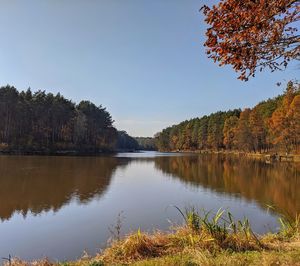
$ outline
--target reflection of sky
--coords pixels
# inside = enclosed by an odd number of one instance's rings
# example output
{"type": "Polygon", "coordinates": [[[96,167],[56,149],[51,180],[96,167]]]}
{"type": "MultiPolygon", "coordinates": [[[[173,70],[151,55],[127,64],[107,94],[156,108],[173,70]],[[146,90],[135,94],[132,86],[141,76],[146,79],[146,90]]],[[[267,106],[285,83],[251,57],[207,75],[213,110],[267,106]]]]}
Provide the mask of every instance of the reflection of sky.
{"type": "Polygon", "coordinates": [[[163,174],[160,170],[156,169],[153,161],[134,160],[125,167],[118,168],[112,178],[108,191],[100,198],[96,198],[84,204],[80,203],[74,199],[55,213],[51,211],[34,216],[29,213],[25,219],[19,214],[15,213],[11,219],[0,224],[0,256],[11,254],[27,259],[47,256],[53,259],[74,259],[80,256],[84,249],[94,254],[97,249],[103,247],[110,236],[108,227],[115,222],[119,212],[123,211],[125,218],[122,230],[126,232],[140,228],[144,230],[151,230],[155,228],[168,229],[170,225],[169,220],[175,223],[181,223],[182,219],[177,210],[171,204],[182,208],[193,205],[199,208],[216,211],[221,207],[229,209],[237,219],[241,219],[246,215],[252,223],[254,231],[259,232],[265,231],[268,224],[274,228],[276,218],[265,212],[253,201],[246,201],[238,197],[229,195],[225,193],[216,193],[204,188],[185,184],[169,175],[163,174]]]}

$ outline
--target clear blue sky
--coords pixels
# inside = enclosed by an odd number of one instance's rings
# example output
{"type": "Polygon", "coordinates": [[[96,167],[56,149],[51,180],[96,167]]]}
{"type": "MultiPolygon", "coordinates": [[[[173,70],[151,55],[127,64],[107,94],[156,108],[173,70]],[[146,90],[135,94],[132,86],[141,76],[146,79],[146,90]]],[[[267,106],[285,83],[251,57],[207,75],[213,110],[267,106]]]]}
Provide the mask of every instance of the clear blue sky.
{"type": "Polygon", "coordinates": [[[105,106],[112,115],[118,129],[124,129],[132,135],[150,136],[168,125],[216,111],[255,105],[259,101],[274,96],[282,92],[283,88],[277,87],[275,82],[299,77],[299,71],[295,66],[291,66],[284,72],[270,74],[269,72],[259,73],[256,78],[246,83],[236,80],[237,74],[229,67],[221,68],[205,57],[203,45],[206,26],[201,15],[198,11],[203,3],[212,3],[217,1],[179,0],[72,0],[26,1],[2,0],[0,12],[0,85],[10,84],[20,89],[32,88],[32,90],[43,89],[54,93],[59,92],[76,102],[82,99],[92,100],[95,104],[105,106]]]}

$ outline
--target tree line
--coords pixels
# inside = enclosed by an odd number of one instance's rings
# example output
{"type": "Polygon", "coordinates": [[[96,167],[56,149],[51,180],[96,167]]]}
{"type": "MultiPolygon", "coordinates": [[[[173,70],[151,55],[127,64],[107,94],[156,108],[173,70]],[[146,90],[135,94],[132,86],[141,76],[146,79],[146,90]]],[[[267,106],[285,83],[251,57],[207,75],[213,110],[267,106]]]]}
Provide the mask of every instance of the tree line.
{"type": "Polygon", "coordinates": [[[135,137],[135,139],[137,142],[140,150],[144,150],[153,151],[157,150],[155,138],[149,137],[135,137]]]}
{"type": "Polygon", "coordinates": [[[221,111],[205,116],[185,121],[167,128],[156,134],[156,140],[158,149],[162,151],[201,150],[235,150],[249,152],[264,152],[273,151],[277,152],[282,151],[288,153],[292,152],[299,153],[300,143],[300,87],[298,83],[289,82],[284,94],[260,103],[253,108],[240,109],[225,111],[221,111]]]}
{"type": "Polygon", "coordinates": [[[81,101],[78,105],[65,98],[60,94],[54,94],[39,90],[33,93],[30,89],[20,92],[14,87],[8,85],[0,88],[0,150],[5,151],[28,152],[46,152],[69,151],[94,153],[106,151],[112,151],[118,148],[118,145],[122,145],[122,148],[132,147],[132,142],[134,139],[123,132],[118,132],[113,123],[112,117],[106,109],[89,101],[81,101]]]}
{"type": "Polygon", "coordinates": [[[117,146],[118,150],[122,151],[126,150],[127,151],[138,150],[153,151],[157,150],[155,138],[149,137],[132,137],[128,135],[126,131],[119,131],[118,134],[117,146]]]}
{"type": "Polygon", "coordinates": [[[118,133],[117,144],[116,146],[119,151],[130,151],[137,150],[139,149],[139,145],[137,141],[134,137],[129,136],[126,131],[119,131],[118,133]]]}

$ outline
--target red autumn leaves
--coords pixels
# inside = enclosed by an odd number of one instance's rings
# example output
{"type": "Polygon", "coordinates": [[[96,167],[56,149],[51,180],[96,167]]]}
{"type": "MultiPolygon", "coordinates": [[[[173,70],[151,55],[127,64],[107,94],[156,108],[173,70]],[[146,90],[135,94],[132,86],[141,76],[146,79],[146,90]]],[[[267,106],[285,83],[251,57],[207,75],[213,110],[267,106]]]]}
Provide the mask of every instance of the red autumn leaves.
{"type": "Polygon", "coordinates": [[[205,43],[207,55],[220,65],[231,65],[235,71],[239,72],[239,79],[246,81],[250,76],[254,76],[256,71],[268,67],[273,71],[285,68],[292,59],[300,60],[300,36],[298,32],[300,16],[300,0],[221,0],[219,4],[210,8],[206,6],[202,7],[206,23],[210,26],[206,32],[207,39],[205,43]]]}

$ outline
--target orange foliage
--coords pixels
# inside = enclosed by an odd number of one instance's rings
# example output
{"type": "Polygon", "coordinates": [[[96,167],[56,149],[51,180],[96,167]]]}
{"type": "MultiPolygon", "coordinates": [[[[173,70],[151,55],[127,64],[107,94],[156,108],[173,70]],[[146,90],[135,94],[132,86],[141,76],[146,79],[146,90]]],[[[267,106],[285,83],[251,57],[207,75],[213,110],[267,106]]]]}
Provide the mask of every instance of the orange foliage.
{"type": "Polygon", "coordinates": [[[256,69],[261,70],[268,66],[272,71],[285,68],[291,59],[300,59],[300,37],[296,24],[300,19],[300,0],[221,0],[219,4],[212,7],[204,6],[201,8],[206,16],[205,21],[210,25],[206,33],[207,39],[205,43],[209,57],[221,65],[232,65],[235,71],[240,73],[239,79],[246,81],[250,76],[254,76],[256,69]]]}
{"type": "Polygon", "coordinates": [[[289,83],[287,90],[282,102],[282,105],[277,108],[272,115],[269,125],[273,138],[273,144],[283,144],[287,153],[289,152],[292,147],[297,148],[299,140],[300,132],[299,130],[300,126],[300,98],[299,94],[296,94],[296,87],[294,87],[292,83],[289,83]]]}

